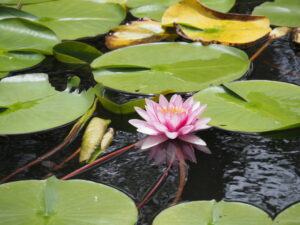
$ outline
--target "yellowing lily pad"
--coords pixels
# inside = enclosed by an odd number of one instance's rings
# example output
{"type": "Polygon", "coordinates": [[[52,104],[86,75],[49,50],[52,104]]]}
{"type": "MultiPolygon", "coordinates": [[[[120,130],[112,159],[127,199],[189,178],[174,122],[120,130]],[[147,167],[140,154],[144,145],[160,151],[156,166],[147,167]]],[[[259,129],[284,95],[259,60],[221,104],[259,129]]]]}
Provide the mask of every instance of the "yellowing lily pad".
{"type": "Polygon", "coordinates": [[[190,40],[197,41],[207,44],[216,43],[227,45],[248,45],[266,36],[271,31],[269,19],[263,16],[254,16],[235,14],[228,14],[219,12],[208,8],[196,0],[183,0],[183,1],[173,5],[167,9],[163,16],[162,21],[163,26],[171,27],[175,25],[179,34],[185,38],[190,40]]]}
{"type": "Polygon", "coordinates": [[[160,22],[155,21],[151,20],[144,20],[142,21],[134,21],[128,24],[119,26],[113,29],[113,33],[106,36],[106,46],[110,49],[116,49],[122,47],[140,44],[145,43],[157,42],[161,40],[166,38],[168,35],[162,27],[160,22]]]}

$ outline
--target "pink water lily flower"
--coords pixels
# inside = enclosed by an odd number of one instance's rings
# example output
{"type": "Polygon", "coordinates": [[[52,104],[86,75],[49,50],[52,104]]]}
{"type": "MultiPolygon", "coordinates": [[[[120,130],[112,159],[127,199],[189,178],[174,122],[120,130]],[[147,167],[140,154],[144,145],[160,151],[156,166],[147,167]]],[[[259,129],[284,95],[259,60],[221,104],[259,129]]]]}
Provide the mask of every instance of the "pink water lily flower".
{"type": "Polygon", "coordinates": [[[141,145],[141,149],[148,149],[159,144],[164,142],[169,139],[178,139],[191,144],[194,146],[206,146],[206,143],[201,138],[191,133],[200,130],[211,127],[206,124],[210,121],[210,118],[206,118],[198,119],[205,109],[206,105],[200,106],[200,102],[194,102],[193,97],[188,98],[184,103],[180,95],[173,95],[169,102],[162,94],[159,98],[159,104],[146,98],[146,111],[136,106],[135,109],[137,112],[145,121],[136,119],[129,120],[129,123],[138,128],[137,131],[148,135],[143,141],[141,145]]]}

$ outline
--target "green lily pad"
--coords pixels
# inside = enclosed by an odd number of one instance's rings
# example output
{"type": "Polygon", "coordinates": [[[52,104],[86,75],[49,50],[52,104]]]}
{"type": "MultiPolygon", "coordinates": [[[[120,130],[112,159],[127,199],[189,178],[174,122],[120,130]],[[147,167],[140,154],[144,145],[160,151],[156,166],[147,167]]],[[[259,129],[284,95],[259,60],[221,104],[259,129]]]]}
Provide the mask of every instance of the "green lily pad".
{"type": "Polygon", "coordinates": [[[21,75],[5,78],[0,81],[0,88],[1,92],[0,99],[0,134],[17,134],[35,132],[57,127],[73,121],[78,118],[86,112],[92,104],[94,99],[94,93],[92,89],[80,93],[76,92],[69,93],[68,90],[61,92],[55,90],[50,84],[46,74],[24,74],[26,75],[21,75]]]}
{"type": "Polygon", "coordinates": [[[53,177],[47,180],[43,180],[39,181],[35,180],[21,181],[4,184],[0,186],[0,225],[39,225],[43,224],[52,225],[119,225],[134,225],[137,219],[137,211],[134,203],[131,199],[121,192],[111,187],[104,185],[88,181],[80,180],[60,181],[53,177]]]}
{"type": "Polygon", "coordinates": [[[5,77],[10,73],[6,72],[0,72],[0,79],[1,79],[5,77]]]}
{"type": "Polygon", "coordinates": [[[296,225],[300,224],[300,203],[296,203],[298,204],[295,204],[286,209],[279,214],[278,214],[274,220],[273,225],[296,225]]]}
{"type": "Polygon", "coordinates": [[[274,2],[267,2],[262,4],[254,9],[253,14],[256,15],[263,15],[268,17],[273,25],[282,26],[286,26],[295,27],[300,26],[300,4],[299,0],[277,0],[274,2]]]}
{"type": "Polygon", "coordinates": [[[0,41],[0,51],[26,51],[42,53],[48,54],[52,54],[52,47],[60,42],[55,33],[46,27],[35,22],[20,18],[9,18],[0,20],[0,34],[1,32],[0,41]]]}
{"type": "MultiPolygon", "coordinates": [[[[51,1],[57,1],[55,0],[22,0],[22,4],[24,5],[28,4],[32,4],[51,1]]],[[[13,4],[17,4],[21,1],[19,0],[0,0],[0,4],[5,4],[9,5],[13,4]]]]}
{"type": "MultiPolygon", "coordinates": [[[[160,21],[165,10],[170,6],[180,1],[181,0],[128,0],[126,4],[131,9],[130,11],[132,15],[139,18],[146,17],[160,21]]],[[[232,8],[235,3],[235,0],[201,0],[200,2],[207,6],[207,7],[223,12],[227,12],[232,8]]]]}
{"type": "Polygon", "coordinates": [[[239,82],[227,83],[222,87],[211,87],[197,93],[194,98],[204,104],[209,104],[203,116],[212,118],[210,125],[218,127],[228,130],[248,132],[262,132],[287,129],[300,126],[300,87],[295,85],[281,82],[269,81],[241,81],[239,82]]]}
{"type": "Polygon", "coordinates": [[[203,46],[199,43],[166,43],[157,43],[140,45],[123,48],[105,54],[94,60],[91,65],[94,69],[94,77],[96,81],[111,88],[128,92],[155,94],[170,90],[177,92],[190,92],[200,90],[209,87],[210,85],[217,84],[234,80],[245,74],[249,67],[249,61],[247,55],[242,51],[235,48],[218,45],[203,46]]]}
{"type": "Polygon", "coordinates": [[[57,60],[58,60],[65,63],[77,63],[81,64],[90,63],[96,58],[103,54],[102,53],[94,47],[84,43],[76,41],[67,41],[56,45],[53,49],[53,53],[57,60]]]}
{"type": "Polygon", "coordinates": [[[217,202],[213,201],[197,201],[186,203],[180,204],[162,211],[154,220],[153,225],[219,225],[271,225],[271,218],[265,212],[260,209],[250,205],[244,203],[234,202],[217,202]]]}
{"type": "Polygon", "coordinates": [[[93,0],[61,0],[57,1],[53,1],[36,4],[27,5],[22,8],[25,11],[40,17],[37,21],[53,30],[61,39],[66,39],[68,40],[81,38],[103,34],[108,32],[112,28],[120,24],[125,17],[126,14],[124,8],[118,4],[108,3],[99,3],[93,0]]]}
{"type": "Polygon", "coordinates": [[[26,12],[19,10],[15,8],[3,6],[0,5],[0,19],[13,18],[23,18],[31,20],[33,20],[37,19],[37,17],[26,12]]]}
{"type": "Polygon", "coordinates": [[[29,52],[10,52],[0,51],[0,59],[1,63],[0,66],[0,71],[11,71],[18,70],[31,67],[41,62],[41,61],[46,57],[41,54],[29,52]]]}

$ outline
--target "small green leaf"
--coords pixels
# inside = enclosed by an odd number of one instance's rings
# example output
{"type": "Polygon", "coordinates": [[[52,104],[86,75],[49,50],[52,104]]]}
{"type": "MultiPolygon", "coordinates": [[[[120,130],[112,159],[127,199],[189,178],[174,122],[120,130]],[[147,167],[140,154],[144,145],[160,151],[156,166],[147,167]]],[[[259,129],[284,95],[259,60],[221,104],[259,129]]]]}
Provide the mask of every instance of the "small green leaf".
{"type": "Polygon", "coordinates": [[[94,47],[84,43],[76,41],[66,41],[54,46],[53,51],[53,53],[57,60],[58,60],[65,63],[76,63],[83,64],[90,63],[96,58],[103,54],[102,53],[94,47]]]}

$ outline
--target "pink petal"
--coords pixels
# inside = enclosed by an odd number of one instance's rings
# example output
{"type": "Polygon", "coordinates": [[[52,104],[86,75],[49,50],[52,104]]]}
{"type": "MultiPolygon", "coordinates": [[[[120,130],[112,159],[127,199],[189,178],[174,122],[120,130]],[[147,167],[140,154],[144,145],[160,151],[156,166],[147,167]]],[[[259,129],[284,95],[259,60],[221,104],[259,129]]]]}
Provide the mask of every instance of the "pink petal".
{"type": "Polygon", "coordinates": [[[171,116],[168,122],[169,126],[168,126],[171,131],[175,131],[177,130],[179,125],[180,125],[181,121],[181,117],[179,115],[175,114],[171,116]]]}
{"type": "Polygon", "coordinates": [[[160,95],[159,98],[159,105],[164,108],[165,107],[167,107],[169,103],[168,102],[168,101],[165,97],[164,95],[160,95]]]}
{"type": "Polygon", "coordinates": [[[166,136],[170,139],[174,139],[178,137],[178,133],[176,132],[165,132],[166,136]]]}
{"type": "Polygon", "coordinates": [[[150,136],[146,137],[142,144],[141,149],[144,150],[142,149],[147,149],[157,145],[167,140],[168,138],[164,135],[157,135],[153,136],[150,136]]]}
{"type": "Polygon", "coordinates": [[[205,152],[203,153],[211,154],[211,152],[208,147],[201,145],[194,145],[195,148],[199,150],[205,152]]]}
{"type": "Polygon", "coordinates": [[[152,135],[156,135],[160,133],[157,131],[146,122],[141,120],[136,119],[132,119],[128,121],[129,123],[138,128],[137,131],[138,131],[145,134],[152,135]]]}
{"type": "Polygon", "coordinates": [[[195,124],[194,125],[194,129],[193,131],[201,130],[206,129],[212,127],[206,124],[212,119],[210,118],[202,118],[204,119],[197,120],[195,124]]]}
{"type": "Polygon", "coordinates": [[[180,96],[176,94],[175,94],[171,97],[170,102],[170,104],[175,104],[177,100],[178,96],[181,98],[181,96],[180,96]]]}
{"type": "Polygon", "coordinates": [[[192,125],[187,125],[189,126],[185,126],[179,129],[181,130],[178,131],[179,135],[183,136],[181,135],[185,135],[194,131],[194,126],[192,125]]]}
{"type": "Polygon", "coordinates": [[[191,124],[195,122],[195,120],[197,120],[199,116],[203,113],[207,105],[204,105],[202,106],[196,110],[192,112],[191,113],[187,122],[187,124],[191,124]]]}
{"type": "Polygon", "coordinates": [[[148,121],[149,121],[149,117],[147,112],[144,110],[138,107],[134,107],[135,111],[144,119],[148,121]]]}
{"type": "Polygon", "coordinates": [[[193,103],[194,105],[193,97],[189,97],[183,104],[183,108],[185,108],[189,110],[191,107],[192,109],[193,103]]]}
{"type": "Polygon", "coordinates": [[[194,163],[196,163],[197,162],[193,147],[189,144],[184,144],[182,148],[183,152],[184,155],[186,159],[194,163]]]}
{"type": "Polygon", "coordinates": [[[168,132],[168,128],[164,125],[161,123],[157,122],[153,122],[152,124],[155,129],[161,132],[168,132]]]}
{"type": "Polygon", "coordinates": [[[197,136],[193,134],[186,134],[188,135],[179,136],[179,140],[180,139],[186,142],[197,145],[201,145],[206,146],[206,144],[202,139],[197,136]]]}

